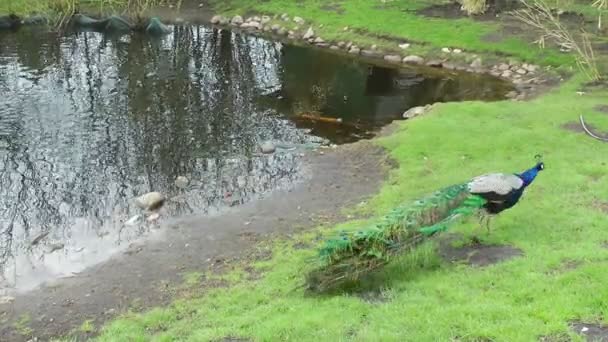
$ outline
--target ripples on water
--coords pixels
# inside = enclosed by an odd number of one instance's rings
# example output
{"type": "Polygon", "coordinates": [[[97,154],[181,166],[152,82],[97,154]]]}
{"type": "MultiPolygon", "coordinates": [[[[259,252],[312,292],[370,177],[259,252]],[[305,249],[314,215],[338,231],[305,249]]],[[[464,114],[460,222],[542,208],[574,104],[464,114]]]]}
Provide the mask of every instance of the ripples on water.
{"type": "Polygon", "coordinates": [[[423,77],[416,71],[399,71],[369,66],[315,50],[285,46],[279,43],[199,26],[175,27],[174,33],[161,40],[152,40],[140,35],[109,37],[96,33],[70,33],[62,36],[35,29],[0,35],[0,262],[3,276],[0,287],[27,287],[54,277],[68,275],[104,258],[151,230],[146,222],[127,226],[124,221],[141,212],[130,203],[135,196],[151,191],[160,191],[171,197],[162,215],[197,214],[244,202],[273,188],[290,185],[302,176],[298,154],[280,150],[273,155],[259,155],[256,148],[261,141],[271,140],[290,145],[307,143],[321,136],[339,144],[372,135],[374,129],[397,117],[408,107],[439,101],[480,98],[500,98],[507,90],[504,84],[475,76],[465,79],[443,76],[423,77]],[[344,119],[343,125],[326,125],[288,119],[302,112],[317,112],[344,119]],[[175,187],[174,180],[181,175],[191,180],[186,190],[175,187]]]}

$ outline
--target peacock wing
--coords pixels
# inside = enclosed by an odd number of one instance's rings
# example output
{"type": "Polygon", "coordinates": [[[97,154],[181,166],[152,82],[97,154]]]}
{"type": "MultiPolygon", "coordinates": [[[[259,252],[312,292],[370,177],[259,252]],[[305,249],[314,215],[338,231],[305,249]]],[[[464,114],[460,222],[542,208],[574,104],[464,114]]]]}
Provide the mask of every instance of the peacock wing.
{"type": "Polygon", "coordinates": [[[479,196],[491,202],[501,202],[507,199],[514,192],[522,188],[524,183],[522,179],[513,174],[493,173],[495,174],[488,174],[476,177],[468,183],[468,188],[471,193],[479,196]]]}

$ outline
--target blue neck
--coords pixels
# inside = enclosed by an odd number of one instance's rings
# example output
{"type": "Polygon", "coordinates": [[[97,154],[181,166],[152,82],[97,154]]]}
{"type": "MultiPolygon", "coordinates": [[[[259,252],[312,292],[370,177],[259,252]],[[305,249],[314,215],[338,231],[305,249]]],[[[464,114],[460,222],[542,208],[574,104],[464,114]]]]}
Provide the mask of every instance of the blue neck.
{"type": "Polygon", "coordinates": [[[524,187],[528,186],[529,185],[533,182],[539,171],[538,166],[535,166],[531,168],[518,175],[523,181],[524,183],[524,187]]]}

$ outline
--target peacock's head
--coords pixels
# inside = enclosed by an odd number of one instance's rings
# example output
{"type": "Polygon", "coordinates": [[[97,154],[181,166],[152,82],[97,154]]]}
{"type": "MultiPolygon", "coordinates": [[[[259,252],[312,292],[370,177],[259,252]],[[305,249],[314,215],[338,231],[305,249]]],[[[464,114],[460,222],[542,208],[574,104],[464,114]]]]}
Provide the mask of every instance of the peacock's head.
{"type": "Polygon", "coordinates": [[[540,171],[544,170],[544,162],[542,160],[542,156],[539,154],[538,153],[535,157],[537,163],[535,167],[538,171],[540,171]]]}

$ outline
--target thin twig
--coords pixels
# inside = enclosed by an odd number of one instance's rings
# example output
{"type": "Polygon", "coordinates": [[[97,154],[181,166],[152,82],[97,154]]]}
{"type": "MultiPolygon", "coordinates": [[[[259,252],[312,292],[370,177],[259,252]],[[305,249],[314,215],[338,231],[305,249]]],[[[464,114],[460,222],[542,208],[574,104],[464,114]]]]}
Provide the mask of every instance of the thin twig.
{"type": "Polygon", "coordinates": [[[608,142],[608,138],[606,138],[598,136],[589,130],[585,124],[583,117],[583,115],[580,115],[580,122],[583,128],[588,135],[596,139],[601,141],[608,142]]]}

